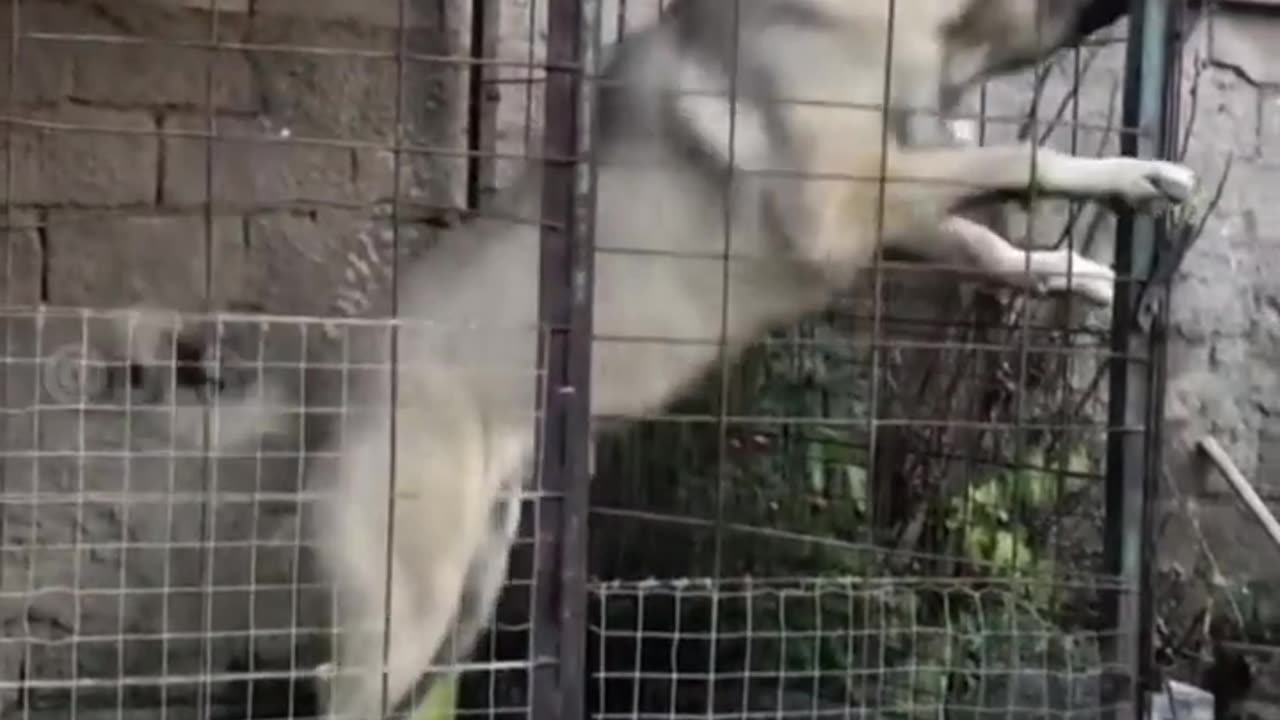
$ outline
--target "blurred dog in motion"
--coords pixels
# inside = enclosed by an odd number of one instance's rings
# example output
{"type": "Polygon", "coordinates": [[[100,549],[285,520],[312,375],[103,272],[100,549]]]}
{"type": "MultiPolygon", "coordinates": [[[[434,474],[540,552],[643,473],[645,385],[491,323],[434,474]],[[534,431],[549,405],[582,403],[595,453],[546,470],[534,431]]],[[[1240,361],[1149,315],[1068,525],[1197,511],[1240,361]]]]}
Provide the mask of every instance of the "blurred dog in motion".
{"type": "MultiPolygon", "coordinates": [[[[623,40],[613,49],[597,93],[594,321],[590,407],[593,417],[626,418],[654,412],[681,394],[717,363],[722,340],[736,353],[768,331],[820,310],[850,286],[880,248],[956,265],[992,280],[1044,292],[1072,290],[1101,305],[1111,302],[1112,269],[1067,250],[1024,251],[989,229],[953,214],[971,204],[1025,194],[1179,203],[1192,193],[1196,178],[1179,164],[1119,157],[1083,158],[1032,145],[924,148],[918,141],[975,81],[1041,60],[1110,10],[1078,0],[675,0],[658,23],[623,40]]],[[[536,223],[539,212],[542,174],[532,168],[495,202],[494,214],[454,228],[404,272],[400,285],[401,325],[394,359],[390,341],[352,343],[372,352],[366,360],[381,368],[352,383],[343,430],[335,436],[336,463],[313,466],[308,482],[330,497],[313,516],[322,567],[337,587],[339,638],[326,696],[331,715],[369,720],[405,703],[445,665],[464,659],[492,615],[519,519],[518,493],[534,460],[539,242],[536,223]]]]}

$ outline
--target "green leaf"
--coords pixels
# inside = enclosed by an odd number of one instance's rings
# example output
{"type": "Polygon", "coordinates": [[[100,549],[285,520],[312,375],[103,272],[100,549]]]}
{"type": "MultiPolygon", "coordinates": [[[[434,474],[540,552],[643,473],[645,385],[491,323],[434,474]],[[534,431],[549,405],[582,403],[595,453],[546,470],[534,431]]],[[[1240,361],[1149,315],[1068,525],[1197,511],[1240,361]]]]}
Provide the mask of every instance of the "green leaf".
{"type": "Polygon", "coordinates": [[[1044,509],[1053,502],[1055,486],[1054,477],[1047,473],[1038,471],[1028,471],[1024,483],[1023,496],[1030,507],[1037,509],[1044,509]]]}
{"type": "Polygon", "coordinates": [[[972,499],[974,504],[985,509],[997,508],[1000,504],[999,491],[999,483],[989,481],[979,486],[972,491],[972,499]]]}
{"type": "Polygon", "coordinates": [[[1075,474],[1084,475],[1093,473],[1093,463],[1087,449],[1083,446],[1077,446],[1071,453],[1068,458],[1068,471],[1075,474]]]}
{"type": "Polygon", "coordinates": [[[1011,569],[1016,569],[1014,564],[1021,550],[1012,532],[1005,530],[999,530],[995,535],[991,561],[999,566],[1011,569]]]}
{"type": "Polygon", "coordinates": [[[810,488],[812,493],[819,496],[824,496],[826,490],[824,444],[817,442],[808,442],[806,446],[806,462],[810,488]]]}
{"type": "Polygon", "coordinates": [[[453,720],[456,706],[457,675],[451,675],[433,684],[432,688],[424,703],[412,716],[413,720],[453,720]]]}
{"type": "Polygon", "coordinates": [[[987,555],[992,544],[991,530],[981,525],[974,525],[969,530],[965,539],[966,551],[971,559],[979,561],[988,560],[987,555]]]}
{"type": "Polygon", "coordinates": [[[856,509],[863,514],[867,513],[869,499],[868,494],[867,474],[866,469],[858,465],[849,464],[844,467],[844,471],[849,494],[856,509]]]}

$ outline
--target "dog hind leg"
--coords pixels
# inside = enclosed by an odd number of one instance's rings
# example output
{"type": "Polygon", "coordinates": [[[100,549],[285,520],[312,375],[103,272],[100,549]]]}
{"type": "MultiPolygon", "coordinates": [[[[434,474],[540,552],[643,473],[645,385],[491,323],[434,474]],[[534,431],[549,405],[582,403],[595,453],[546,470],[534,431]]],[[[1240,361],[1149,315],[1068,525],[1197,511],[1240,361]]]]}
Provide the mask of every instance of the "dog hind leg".
{"type": "Polygon", "coordinates": [[[1026,250],[1019,248],[986,226],[960,216],[950,216],[941,223],[936,233],[907,234],[894,242],[894,246],[931,260],[971,268],[992,279],[1037,293],[1073,291],[1100,305],[1111,304],[1115,274],[1106,266],[1066,249],[1042,250],[1026,250]]]}
{"type": "Polygon", "coordinates": [[[438,680],[470,656],[481,633],[490,626],[509,568],[511,551],[518,532],[523,500],[515,493],[508,497],[499,499],[496,503],[487,541],[478,548],[470,563],[456,624],[452,637],[447,638],[432,663],[433,667],[421,676],[393,712],[395,716],[409,715],[419,698],[426,698],[438,680]]]}
{"type": "MultiPolygon", "coordinates": [[[[328,692],[331,717],[347,720],[376,720],[380,718],[383,684],[380,669],[384,669],[387,706],[391,710],[403,700],[418,679],[429,666],[439,639],[446,636],[448,628],[456,613],[464,582],[466,565],[452,561],[457,557],[442,556],[436,561],[431,578],[411,578],[402,568],[394,567],[388,581],[391,610],[384,635],[380,628],[359,628],[354,636],[345,640],[336,677],[328,692]],[[384,656],[384,636],[387,650],[384,656]]],[[[363,616],[381,624],[381,609],[369,604],[363,616]]]]}
{"type": "MultiPolygon", "coordinates": [[[[320,526],[330,574],[340,586],[340,628],[355,635],[338,654],[336,686],[328,694],[338,715],[375,719],[381,707],[383,683],[380,670],[385,669],[387,706],[395,707],[428,669],[447,639],[457,616],[472,560],[486,543],[491,512],[500,490],[489,465],[492,451],[473,388],[450,369],[423,367],[402,374],[394,422],[402,434],[414,441],[396,444],[394,504],[389,499],[390,450],[387,433],[391,419],[379,414],[350,438],[337,467],[337,496],[324,503],[326,514],[320,526]],[[389,539],[391,556],[390,577],[384,575],[389,539]],[[388,527],[387,511],[394,511],[394,528],[388,527]],[[390,617],[382,610],[390,599],[390,617]]],[[[511,443],[516,453],[526,445],[511,443]]]]}
{"type": "Polygon", "coordinates": [[[502,588],[508,573],[511,551],[518,532],[523,502],[516,487],[511,495],[499,499],[495,505],[487,542],[481,547],[470,563],[461,614],[452,649],[453,662],[457,662],[471,653],[479,636],[491,623],[502,588]]]}

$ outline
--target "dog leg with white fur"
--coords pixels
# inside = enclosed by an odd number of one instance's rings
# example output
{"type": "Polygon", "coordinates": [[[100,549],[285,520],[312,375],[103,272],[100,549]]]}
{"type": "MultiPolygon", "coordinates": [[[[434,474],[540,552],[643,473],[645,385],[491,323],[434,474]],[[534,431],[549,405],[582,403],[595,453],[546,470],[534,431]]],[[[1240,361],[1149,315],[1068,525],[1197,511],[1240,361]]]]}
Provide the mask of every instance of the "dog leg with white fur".
{"type": "MultiPolygon", "coordinates": [[[[1189,197],[1196,183],[1192,170],[1174,163],[1128,158],[1079,158],[1045,148],[1016,145],[928,149],[889,148],[882,193],[877,180],[814,180],[816,188],[803,192],[802,205],[815,204],[794,213],[805,227],[792,235],[795,248],[832,281],[869,263],[881,237],[885,249],[902,249],[922,255],[977,263],[977,268],[998,276],[1025,266],[1025,254],[994,233],[953,215],[961,206],[994,194],[1022,194],[1037,186],[1044,194],[1085,198],[1120,197],[1137,206],[1162,200],[1175,204],[1189,197]]],[[[1090,278],[1083,286],[1071,285],[1101,301],[1110,296],[1102,286],[1108,280],[1104,268],[1081,257],[1041,250],[1035,256],[1034,277],[1044,279],[1046,289],[1068,286],[1061,272],[1080,261],[1090,278]]],[[[854,146],[815,151],[821,171],[871,179],[879,174],[880,152],[854,146]]],[[[824,116],[810,130],[824,137],[836,137],[824,116]]]]}
{"type": "Polygon", "coordinates": [[[1110,305],[1113,296],[1114,272],[1106,266],[1067,249],[1041,250],[1026,250],[1019,248],[986,226],[963,217],[952,216],[944,220],[936,233],[907,236],[893,245],[932,260],[970,267],[982,274],[1003,284],[1022,288],[1037,294],[1072,291],[1099,305],[1110,305]]]}
{"type": "Polygon", "coordinates": [[[1045,195],[1083,199],[1119,198],[1138,208],[1154,202],[1180,203],[1189,198],[1194,190],[1197,177],[1190,168],[1173,162],[1123,157],[1084,158],[1029,144],[956,148],[920,149],[890,148],[887,179],[893,185],[904,184],[913,188],[907,192],[932,205],[940,212],[948,213],[967,200],[996,192],[1027,194],[1034,188],[1045,195]]]}
{"type": "MultiPolygon", "coordinates": [[[[894,183],[887,196],[885,243],[935,260],[969,264],[987,276],[1037,292],[1074,291],[1101,305],[1110,304],[1115,273],[1103,265],[1067,250],[1032,250],[1029,269],[1024,252],[987,227],[948,213],[969,198],[992,192],[1024,192],[1037,185],[1044,193],[1088,198],[1118,196],[1136,205],[1161,200],[1180,202],[1189,196],[1196,180],[1189,169],[1172,163],[1123,157],[1082,158],[1027,144],[1021,145],[923,148],[890,147],[888,176],[894,183]],[[937,227],[911,226],[932,215],[941,219],[937,227]]],[[[691,100],[678,104],[683,119],[719,161],[741,167],[768,166],[769,145],[765,127],[748,102],[739,107],[733,153],[728,148],[729,107],[721,101],[691,100]]],[[[809,230],[782,225],[816,259],[835,250],[831,271],[838,275],[841,271],[840,249],[848,240],[832,240],[826,232],[842,232],[852,224],[837,201],[819,201],[816,238],[804,239],[809,230]]],[[[793,203],[806,203],[806,190],[769,193],[780,219],[808,215],[793,203]]],[[[865,200],[873,194],[863,185],[856,193],[865,200]]],[[[862,216],[872,217],[873,208],[867,207],[862,216]]],[[[832,172],[851,168],[823,168],[832,172]]]]}
{"type": "MultiPolygon", "coordinates": [[[[368,583],[385,582],[390,595],[389,603],[384,604],[385,596],[367,585],[364,590],[344,594],[342,600],[345,621],[342,627],[347,636],[340,640],[339,662],[329,670],[327,688],[321,693],[327,702],[325,717],[352,720],[379,718],[385,680],[387,704],[394,707],[405,697],[424,668],[428,666],[456,611],[462,593],[465,563],[459,563],[457,551],[427,563],[432,574],[420,583],[396,557],[389,577],[383,575],[381,566],[356,568],[357,555],[348,556],[353,562],[344,578],[368,583]],[[389,616],[383,613],[388,604],[390,608],[389,616]]],[[[366,558],[378,557],[370,553],[366,558]]]]}
{"type": "Polygon", "coordinates": [[[499,499],[494,507],[488,534],[488,541],[472,559],[468,572],[465,594],[450,656],[439,660],[437,664],[447,666],[457,663],[472,651],[479,636],[491,623],[509,567],[509,548],[513,545],[519,530],[523,500],[520,496],[521,485],[517,483],[506,487],[507,496],[499,499]]]}
{"type": "MultiPolygon", "coordinates": [[[[503,446],[490,441],[494,421],[480,416],[476,393],[464,374],[442,366],[422,364],[400,372],[394,425],[415,442],[395,444],[394,503],[390,495],[391,450],[388,441],[392,419],[377,411],[345,430],[338,464],[315,480],[336,490],[343,502],[322,503],[317,527],[342,529],[322,535],[320,559],[338,586],[338,626],[341,630],[334,677],[327,692],[326,717],[379,718],[385,684],[387,704],[396,707],[431,666],[459,617],[459,608],[476,553],[490,538],[493,503],[515,463],[504,464],[503,446]]],[[[511,444],[522,449],[528,445],[519,428],[500,436],[517,438],[511,444]]],[[[391,400],[377,394],[371,407],[391,400]]]]}
{"type": "Polygon", "coordinates": [[[412,714],[404,705],[407,701],[429,697],[436,684],[471,654],[480,635],[493,621],[499,598],[508,574],[510,551],[518,533],[523,501],[519,493],[521,486],[517,481],[506,488],[508,495],[497,500],[494,506],[486,543],[480,546],[471,559],[452,637],[446,639],[432,665],[440,670],[428,670],[415,683],[412,691],[402,698],[395,714],[412,714]]]}

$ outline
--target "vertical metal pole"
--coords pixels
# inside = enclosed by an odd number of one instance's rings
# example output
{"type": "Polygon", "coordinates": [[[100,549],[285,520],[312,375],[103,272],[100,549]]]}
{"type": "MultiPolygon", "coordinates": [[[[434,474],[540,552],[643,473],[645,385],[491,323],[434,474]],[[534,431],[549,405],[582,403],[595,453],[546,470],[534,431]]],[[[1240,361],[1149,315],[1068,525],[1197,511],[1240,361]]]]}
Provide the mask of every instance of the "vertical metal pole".
{"type": "MultiPolygon", "coordinates": [[[[1104,659],[1118,670],[1107,678],[1103,696],[1112,717],[1144,717],[1143,679],[1148,670],[1150,601],[1147,578],[1151,526],[1149,512],[1158,474],[1158,435],[1163,406],[1158,386],[1162,377],[1163,311],[1153,320],[1150,334],[1137,324],[1137,307],[1142,294],[1142,282],[1150,277],[1164,230],[1154,217],[1124,211],[1117,222],[1116,273],[1125,279],[1117,294],[1113,312],[1107,454],[1105,555],[1107,571],[1123,585],[1106,598],[1106,615],[1111,633],[1104,648],[1104,659]]],[[[1169,0],[1131,0],[1121,150],[1124,155],[1152,158],[1168,156],[1170,139],[1175,137],[1167,111],[1169,93],[1179,92],[1169,68],[1172,41],[1169,0]]]]}
{"type": "Polygon", "coordinates": [[[499,24],[496,17],[501,8],[496,0],[471,0],[469,48],[467,124],[467,156],[465,203],[468,210],[479,209],[485,195],[494,187],[494,136],[496,128],[497,102],[493,99],[487,80],[490,74],[486,59],[495,57],[497,28],[499,24]]]}
{"type": "Polygon", "coordinates": [[[547,73],[545,97],[539,316],[540,327],[539,358],[545,358],[543,393],[540,398],[541,490],[535,580],[533,643],[538,661],[556,658],[556,665],[543,665],[535,671],[530,703],[535,720],[575,720],[585,717],[586,555],[590,436],[590,369],[593,285],[593,167],[588,155],[592,116],[591,95],[583,86],[597,54],[594,28],[598,13],[595,0],[548,0],[547,73]]]}

